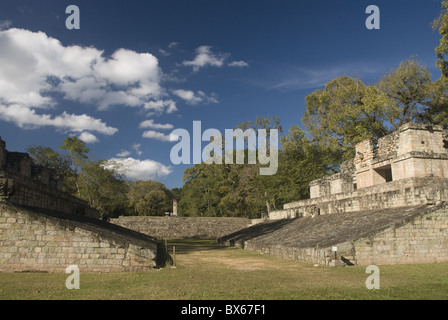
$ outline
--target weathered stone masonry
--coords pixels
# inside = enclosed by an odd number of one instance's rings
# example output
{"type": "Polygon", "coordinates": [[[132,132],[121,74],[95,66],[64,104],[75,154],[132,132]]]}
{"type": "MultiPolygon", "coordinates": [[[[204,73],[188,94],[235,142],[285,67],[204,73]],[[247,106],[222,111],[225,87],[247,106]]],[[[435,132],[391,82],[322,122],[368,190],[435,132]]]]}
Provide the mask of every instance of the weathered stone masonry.
{"type": "Polygon", "coordinates": [[[99,217],[98,211],[88,206],[86,202],[78,198],[72,196],[62,191],[62,178],[57,176],[53,171],[34,164],[29,155],[25,153],[11,152],[7,151],[5,147],[5,142],[0,138],[0,201],[6,201],[20,206],[46,209],[79,216],[99,217]]]}
{"type": "Polygon", "coordinates": [[[249,228],[221,238],[221,242],[282,257],[322,264],[336,263],[339,259],[361,265],[378,264],[419,263],[448,261],[448,164],[448,130],[444,130],[440,127],[409,123],[400,127],[398,131],[382,138],[376,143],[368,139],[356,145],[356,157],[343,163],[340,173],[310,182],[310,199],[285,204],[282,210],[269,213],[270,221],[249,228]],[[337,261],[334,261],[334,253],[331,247],[337,247],[337,261]]]}
{"type": "Polygon", "coordinates": [[[315,180],[310,183],[310,199],[285,204],[282,210],[271,212],[269,216],[273,219],[289,218],[312,215],[396,207],[439,202],[448,200],[448,130],[444,130],[439,126],[428,126],[419,124],[409,123],[401,126],[399,130],[379,139],[376,144],[370,140],[366,140],[356,145],[356,155],[354,159],[345,162],[341,167],[341,172],[321,179],[315,180]]]}
{"type": "Polygon", "coordinates": [[[78,265],[81,272],[103,272],[144,271],[152,269],[156,266],[157,250],[157,243],[155,238],[98,219],[98,212],[88,206],[86,202],[61,191],[62,181],[51,171],[35,165],[26,153],[7,152],[5,144],[0,138],[0,272],[30,271],[63,272],[70,265],[78,265]]]}
{"type": "Polygon", "coordinates": [[[337,247],[337,255],[340,260],[341,256],[355,264],[364,265],[376,264],[427,263],[448,261],[448,206],[444,204],[431,206],[423,205],[418,206],[382,209],[303,217],[294,219],[272,220],[220,238],[222,243],[277,256],[282,258],[302,260],[311,263],[327,265],[335,258],[331,247],[337,247]]]}
{"type": "Polygon", "coordinates": [[[0,203],[0,272],[28,271],[64,272],[67,266],[75,264],[79,267],[81,272],[102,272],[143,271],[149,270],[155,267],[157,245],[154,238],[137,235],[124,228],[120,230],[115,226],[97,219],[85,218],[78,218],[32,211],[6,203],[0,203]]]}
{"type": "Polygon", "coordinates": [[[148,235],[154,236],[160,239],[215,239],[248,227],[254,223],[251,219],[241,218],[221,217],[217,218],[211,217],[180,217],[178,216],[164,217],[122,216],[116,219],[111,219],[111,222],[148,235]]]}

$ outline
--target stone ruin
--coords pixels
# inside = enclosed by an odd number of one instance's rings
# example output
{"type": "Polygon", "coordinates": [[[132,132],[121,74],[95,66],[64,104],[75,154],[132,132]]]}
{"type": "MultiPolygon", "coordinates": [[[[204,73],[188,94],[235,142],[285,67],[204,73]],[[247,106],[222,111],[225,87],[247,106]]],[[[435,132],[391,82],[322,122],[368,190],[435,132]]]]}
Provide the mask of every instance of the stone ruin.
{"type": "Polygon", "coordinates": [[[157,243],[155,238],[99,219],[98,211],[88,206],[86,202],[62,191],[62,179],[53,171],[35,164],[27,153],[8,152],[5,142],[0,137],[0,272],[32,271],[64,272],[69,265],[78,265],[81,272],[134,271],[144,271],[156,268],[157,252],[157,243]]]}
{"type": "MultiPolygon", "coordinates": [[[[448,261],[448,139],[448,131],[440,127],[409,123],[375,142],[367,140],[356,145],[356,157],[341,164],[341,172],[310,182],[310,199],[285,204],[282,210],[270,212],[268,220],[248,227],[249,221],[228,224],[228,235],[219,235],[219,242],[286,258],[327,265],[350,264],[368,265],[373,264],[421,263],[448,261]]],[[[89,207],[86,202],[62,192],[62,180],[52,171],[35,165],[26,153],[9,152],[0,137],[0,272],[31,271],[64,271],[67,266],[77,264],[82,272],[127,271],[140,271],[149,270],[157,266],[158,249],[156,238],[144,233],[159,233],[167,237],[166,230],[173,231],[182,219],[175,216],[146,223],[139,221],[118,221],[114,224],[99,220],[97,211],[89,207]]],[[[204,234],[202,222],[188,223],[189,228],[181,227],[175,235],[191,235],[204,234]]],[[[215,218],[206,229],[208,235],[223,227],[223,219],[215,218]]]]}
{"type": "Polygon", "coordinates": [[[282,257],[307,261],[320,264],[339,264],[341,260],[351,264],[386,264],[448,261],[448,161],[448,131],[442,127],[411,123],[406,123],[394,132],[376,141],[366,140],[356,145],[356,157],[342,164],[340,173],[310,182],[310,199],[285,204],[282,210],[270,212],[268,221],[221,238],[220,242],[282,257]],[[335,260],[333,249],[338,253],[335,260]]]}
{"type": "Polygon", "coordinates": [[[86,202],[78,198],[72,196],[62,191],[63,178],[57,175],[53,170],[34,164],[31,158],[27,153],[13,152],[6,151],[6,143],[0,138],[0,201],[5,201],[19,206],[51,210],[60,212],[66,214],[99,218],[99,211],[89,207],[86,202]]]}
{"type": "Polygon", "coordinates": [[[344,162],[339,173],[316,180],[310,182],[310,199],[285,204],[282,210],[269,213],[270,219],[280,219],[343,212],[351,212],[363,210],[389,208],[431,203],[437,203],[448,200],[448,190],[446,186],[448,179],[448,131],[439,126],[431,126],[412,123],[408,123],[403,125],[396,131],[379,139],[377,143],[371,140],[365,140],[355,146],[356,152],[355,158],[344,162]]]}

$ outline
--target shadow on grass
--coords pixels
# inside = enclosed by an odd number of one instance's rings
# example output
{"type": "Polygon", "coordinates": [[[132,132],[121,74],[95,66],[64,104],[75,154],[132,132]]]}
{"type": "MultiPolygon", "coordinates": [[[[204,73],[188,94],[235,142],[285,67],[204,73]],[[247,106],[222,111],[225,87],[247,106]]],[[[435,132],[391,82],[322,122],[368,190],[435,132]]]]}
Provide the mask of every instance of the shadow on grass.
{"type": "MultiPolygon", "coordinates": [[[[197,251],[223,250],[227,247],[218,243],[216,240],[212,239],[205,240],[201,239],[202,240],[184,239],[173,239],[171,240],[167,240],[167,244],[168,250],[171,253],[174,246],[176,254],[185,254],[197,251]]],[[[162,241],[165,246],[164,239],[162,241]]]]}
{"type": "Polygon", "coordinates": [[[159,268],[162,267],[172,266],[174,253],[177,255],[186,254],[195,252],[200,251],[223,250],[229,247],[219,244],[215,239],[203,239],[199,240],[193,239],[171,239],[167,240],[161,239],[158,242],[157,264],[159,268]]]}

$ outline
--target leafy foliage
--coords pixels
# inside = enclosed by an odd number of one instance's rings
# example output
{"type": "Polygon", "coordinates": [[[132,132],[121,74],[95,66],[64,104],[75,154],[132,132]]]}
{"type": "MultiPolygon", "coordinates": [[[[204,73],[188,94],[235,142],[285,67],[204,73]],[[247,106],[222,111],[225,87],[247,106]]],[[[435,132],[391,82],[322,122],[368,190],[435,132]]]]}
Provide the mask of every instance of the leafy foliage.
{"type": "Polygon", "coordinates": [[[173,198],[169,190],[161,183],[149,180],[147,181],[141,181],[130,190],[129,195],[129,203],[134,209],[136,214],[142,216],[159,215],[163,215],[167,212],[172,212],[172,200],[173,198]]]}

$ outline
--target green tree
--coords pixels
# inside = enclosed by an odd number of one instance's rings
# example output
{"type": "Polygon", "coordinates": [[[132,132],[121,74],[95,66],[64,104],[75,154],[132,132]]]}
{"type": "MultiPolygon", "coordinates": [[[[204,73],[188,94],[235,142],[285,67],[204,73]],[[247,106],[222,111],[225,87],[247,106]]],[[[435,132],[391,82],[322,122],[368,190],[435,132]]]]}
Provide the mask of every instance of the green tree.
{"type": "Polygon", "coordinates": [[[218,211],[217,205],[222,195],[220,191],[220,186],[222,183],[222,165],[216,164],[209,164],[201,163],[185,170],[183,178],[184,184],[182,188],[181,200],[179,205],[181,212],[189,216],[218,216],[218,211]]]}
{"type": "MultiPolygon", "coordinates": [[[[244,152],[245,164],[212,164],[208,165],[204,163],[198,164],[185,170],[183,179],[182,196],[179,206],[182,213],[191,216],[241,216],[253,218],[259,217],[261,213],[270,210],[271,202],[271,189],[267,190],[263,189],[265,185],[261,184],[255,185],[254,182],[259,173],[260,164],[247,164],[248,155],[247,144],[244,152]]],[[[268,118],[257,117],[255,122],[250,121],[242,123],[236,127],[243,130],[252,129],[257,133],[258,129],[266,129],[269,142],[270,129],[276,129],[281,132],[280,121],[278,117],[266,117],[268,118]]],[[[234,150],[234,159],[236,154],[236,150],[234,150]]]]}
{"type": "Polygon", "coordinates": [[[381,93],[383,93],[387,99],[383,100],[385,102],[383,110],[384,116],[396,131],[401,125],[407,122],[421,121],[424,117],[427,107],[431,102],[432,93],[435,88],[432,82],[431,74],[426,68],[418,63],[415,59],[411,58],[401,62],[399,67],[393,69],[383,76],[377,85],[381,93]]]}
{"type": "Polygon", "coordinates": [[[347,159],[352,157],[355,144],[367,138],[377,138],[387,133],[388,131],[384,124],[384,104],[377,103],[377,98],[383,98],[378,89],[364,85],[360,80],[353,78],[344,75],[334,79],[327,83],[324,89],[319,89],[306,96],[306,111],[302,119],[304,125],[308,134],[312,137],[313,143],[319,144],[322,148],[329,149],[333,149],[332,152],[340,152],[343,157],[347,159]]]}
{"type": "Polygon", "coordinates": [[[430,95],[429,101],[426,105],[426,111],[421,115],[422,121],[426,123],[437,124],[442,126],[446,129],[448,129],[448,94],[447,89],[448,79],[440,78],[431,84],[430,95]]]}
{"type": "Polygon", "coordinates": [[[432,96],[426,114],[426,121],[441,125],[448,129],[448,96],[447,92],[448,82],[448,63],[447,59],[448,51],[448,0],[442,0],[442,8],[439,17],[434,20],[432,25],[434,30],[438,30],[441,37],[439,44],[435,49],[436,55],[438,59],[435,66],[440,70],[441,76],[437,81],[433,83],[433,89],[431,93],[432,96]]]}
{"type": "Polygon", "coordinates": [[[26,150],[30,155],[34,162],[39,165],[54,171],[58,176],[58,177],[63,179],[63,190],[68,193],[72,194],[76,193],[76,189],[73,182],[74,180],[72,171],[70,167],[70,162],[65,156],[58,153],[51,148],[47,147],[32,145],[27,148],[26,150]]]}
{"type": "Polygon", "coordinates": [[[448,0],[442,0],[442,8],[439,17],[434,20],[432,24],[433,30],[438,30],[441,36],[439,44],[435,49],[436,55],[438,59],[436,63],[437,68],[440,70],[443,78],[448,78],[448,62],[446,58],[448,54],[448,0]]]}
{"type": "Polygon", "coordinates": [[[58,174],[62,175],[69,169],[69,165],[67,160],[62,156],[49,147],[47,147],[32,145],[26,149],[27,153],[31,156],[34,162],[35,163],[46,168],[51,169],[58,173],[58,174]]]}
{"type": "Polygon", "coordinates": [[[326,149],[318,144],[312,144],[309,139],[305,134],[296,124],[290,127],[288,134],[282,137],[281,141],[282,145],[282,149],[279,155],[279,168],[276,174],[272,176],[265,176],[257,175],[252,183],[256,193],[260,197],[266,197],[264,201],[268,201],[272,209],[281,209],[282,205],[286,203],[309,198],[309,183],[313,180],[320,178],[324,175],[334,173],[340,161],[340,153],[334,153],[330,147],[326,149]]]}
{"type": "Polygon", "coordinates": [[[172,200],[173,198],[169,190],[161,183],[149,180],[147,181],[141,181],[130,190],[129,195],[130,204],[134,209],[135,213],[142,216],[159,215],[163,215],[167,212],[172,212],[172,200]]]}
{"type": "Polygon", "coordinates": [[[89,161],[84,164],[79,175],[80,197],[88,202],[90,206],[96,209],[100,212],[101,216],[116,217],[120,215],[126,215],[129,211],[129,201],[126,194],[129,192],[129,186],[123,181],[123,176],[119,174],[117,170],[109,165],[104,161],[93,162],[89,161]]]}
{"type": "Polygon", "coordinates": [[[86,162],[88,158],[87,154],[90,150],[85,146],[85,142],[75,137],[67,137],[63,142],[63,143],[59,148],[62,150],[68,151],[67,158],[69,162],[72,174],[73,174],[73,182],[76,188],[76,192],[78,196],[80,196],[79,175],[79,171],[80,173],[82,167],[86,162]]]}

